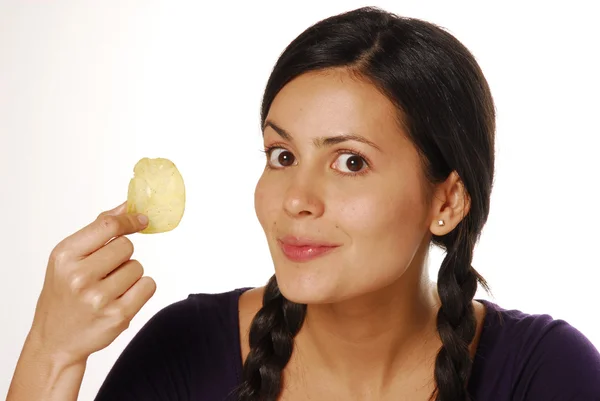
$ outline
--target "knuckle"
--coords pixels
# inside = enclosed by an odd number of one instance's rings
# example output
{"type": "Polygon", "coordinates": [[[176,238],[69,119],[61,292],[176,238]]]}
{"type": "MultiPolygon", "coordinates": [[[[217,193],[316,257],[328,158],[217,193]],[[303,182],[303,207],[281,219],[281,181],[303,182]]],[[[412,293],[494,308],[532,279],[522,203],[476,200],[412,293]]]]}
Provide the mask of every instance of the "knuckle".
{"type": "Polygon", "coordinates": [[[87,301],[94,311],[99,311],[104,308],[107,303],[108,299],[105,293],[96,290],[92,290],[87,293],[87,301]]]}
{"type": "Polygon", "coordinates": [[[97,220],[102,218],[103,217],[108,215],[108,211],[104,211],[98,214],[96,220],[97,218],[97,220]]]}
{"type": "Polygon", "coordinates": [[[67,279],[67,283],[70,290],[75,293],[79,292],[85,288],[88,284],[88,278],[86,274],[79,272],[73,272],[68,275],[67,279]]]}
{"type": "Polygon", "coordinates": [[[98,221],[101,229],[113,235],[113,236],[117,234],[120,228],[120,222],[118,218],[114,216],[110,215],[102,215],[98,221]]]}
{"type": "Polygon", "coordinates": [[[118,254],[120,256],[124,256],[131,257],[134,251],[134,246],[132,242],[127,237],[123,236],[118,236],[111,241],[108,246],[109,246],[114,254],[118,254]]]}
{"type": "Polygon", "coordinates": [[[143,295],[145,302],[144,303],[151,298],[155,294],[157,287],[155,280],[148,276],[144,276],[139,279],[141,288],[140,290],[143,295]]]}
{"type": "Polygon", "coordinates": [[[134,246],[131,240],[123,235],[115,240],[119,241],[117,243],[120,249],[121,249],[126,253],[130,255],[133,254],[134,250],[134,246]]]}
{"type": "Polygon", "coordinates": [[[62,263],[69,258],[69,254],[68,250],[64,245],[60,244],[59,244],[51,251],[50,258],[53,262],[58,263],[62,263]]]}
{"type": "Polygon", "coordinates": [[[157,287],[156,281],[152,278],[147,276],[142,279],[145,279],[145,283],[147,287],[149,290],[149,292],[153,294],[156,291],[157,287]]]}
{"type": "Polygon", "coordinates": [[[129,327],[130,322],[131,318],[122,307],[114,307],[107,311],[108,316],[109,315],[112,322],[115,327],[129,327]]]}
{"type": "Polygon", "coordinates": [[[131,269],[136,272],[136,276],[140,277],[142,276],[144,272],[144,268],[142,264],[137,260],[133,259],[132,258],[129,262],[130,269],[131,269]]]}

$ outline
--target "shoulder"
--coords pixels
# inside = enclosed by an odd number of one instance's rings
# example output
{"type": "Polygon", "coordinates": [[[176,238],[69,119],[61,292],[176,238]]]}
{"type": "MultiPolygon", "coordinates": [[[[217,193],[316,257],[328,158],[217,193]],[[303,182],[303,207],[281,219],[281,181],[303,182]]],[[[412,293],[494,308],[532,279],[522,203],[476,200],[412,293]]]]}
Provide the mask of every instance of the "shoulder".
{"type": "Polygon", "coordinates": [[[244,362],[250,350],[249,341],[249,335],[250,327],[255,316],[262,306],[265,287],[256,287],[258,288],[253,288],[246,291],[240,296],[239,305],[239,330],[241,349],[241,356],[242,362],[244,362]]]}
{"type": "Polygon", "coordinates": [[[584,334],[564,320],[554,318],[548,314],[530,314],[514,309],[508,310],[488,301],[480,301],[486,306],[486,314],[474,366],[474,381],[489,388],[511,389],[511,399],[518,400],[556,399],[557,396],[571,397],[580,396],[587,400],[596,400],[600,392],[600,353],[584,334]]]}
{"type": "Polygon", "coordinates": [[[241,363],[238,316],[238,300],[248,288],[242,288],[220,293],[202,293],[190,294],[187,298],[171,303],[155,313],[137,333],[125,348],[111,369],[100,390],[96,400],[162,400],[167,394],[169,399],[178,400],[182,399],[181,394],[195,395],[199,400],[216,399],[232,389],[239,380],[241,363]]]}
{"type": "Polygon", "coordinates": [[[241,296],[247,289],[241,288],[225,292],[217,293],[199,293],[189,294],[186,298],[172,303],[166,306],[153,315],[140,331],[141,334],[157,337],[165,336],[171,339],[175,337],[179,338],[188,337],[198,338],[198,334],[203,337],[216,333],[222,336],[237,327],[238,315],[238,302],[241,296]]]}

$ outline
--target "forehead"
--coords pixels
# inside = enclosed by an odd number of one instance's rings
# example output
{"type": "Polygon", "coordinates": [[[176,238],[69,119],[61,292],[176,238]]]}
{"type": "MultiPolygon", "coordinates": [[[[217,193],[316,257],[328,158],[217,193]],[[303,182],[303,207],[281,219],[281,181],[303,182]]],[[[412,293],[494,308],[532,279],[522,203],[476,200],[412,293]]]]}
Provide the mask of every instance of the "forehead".
{"type": "Polygon", "coordinates": [[[388,136],[402,136],[398,116],[398,112],[394,104],[371,83],[344,69],[305,73],[290,82],[276,96],[266,117],[295,136],[311,136],[353,134],[367,136],[373,140],[392,139],[388,136]]]}

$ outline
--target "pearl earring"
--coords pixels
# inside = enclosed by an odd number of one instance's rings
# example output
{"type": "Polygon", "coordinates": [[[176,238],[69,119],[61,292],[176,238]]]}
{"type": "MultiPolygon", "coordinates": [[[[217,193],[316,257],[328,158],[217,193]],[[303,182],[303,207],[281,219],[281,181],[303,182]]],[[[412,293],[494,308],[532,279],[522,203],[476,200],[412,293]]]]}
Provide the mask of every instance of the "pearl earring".
{"type": "Polygon", "coordinates": [[[438,220],[438,225],[440,226],[444,226],[445,224],[444,220],[438,220]]]}

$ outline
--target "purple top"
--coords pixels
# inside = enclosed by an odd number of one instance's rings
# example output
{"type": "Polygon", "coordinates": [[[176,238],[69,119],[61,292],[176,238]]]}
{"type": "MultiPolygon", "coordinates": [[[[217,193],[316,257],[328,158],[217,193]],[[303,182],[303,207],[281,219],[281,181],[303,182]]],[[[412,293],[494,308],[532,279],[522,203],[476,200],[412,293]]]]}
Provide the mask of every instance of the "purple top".
{"type": "MultiPolygon", "coordinates": [[[[145,324],[122,352],[100,389],[95,401],[223,401],[241,381],[242,362],[239,333],[238,300],[246,288],[218,294],[194,294],[161,310],[145,324]]],[[[600,401],[600,353],[584,335],[564,321],[554,319],[547,315],[529,315],[516,310],[506,310],[489,301],[481,300],[487,310],[469,385],[472,401],[568,401],[600,401]]]]}

